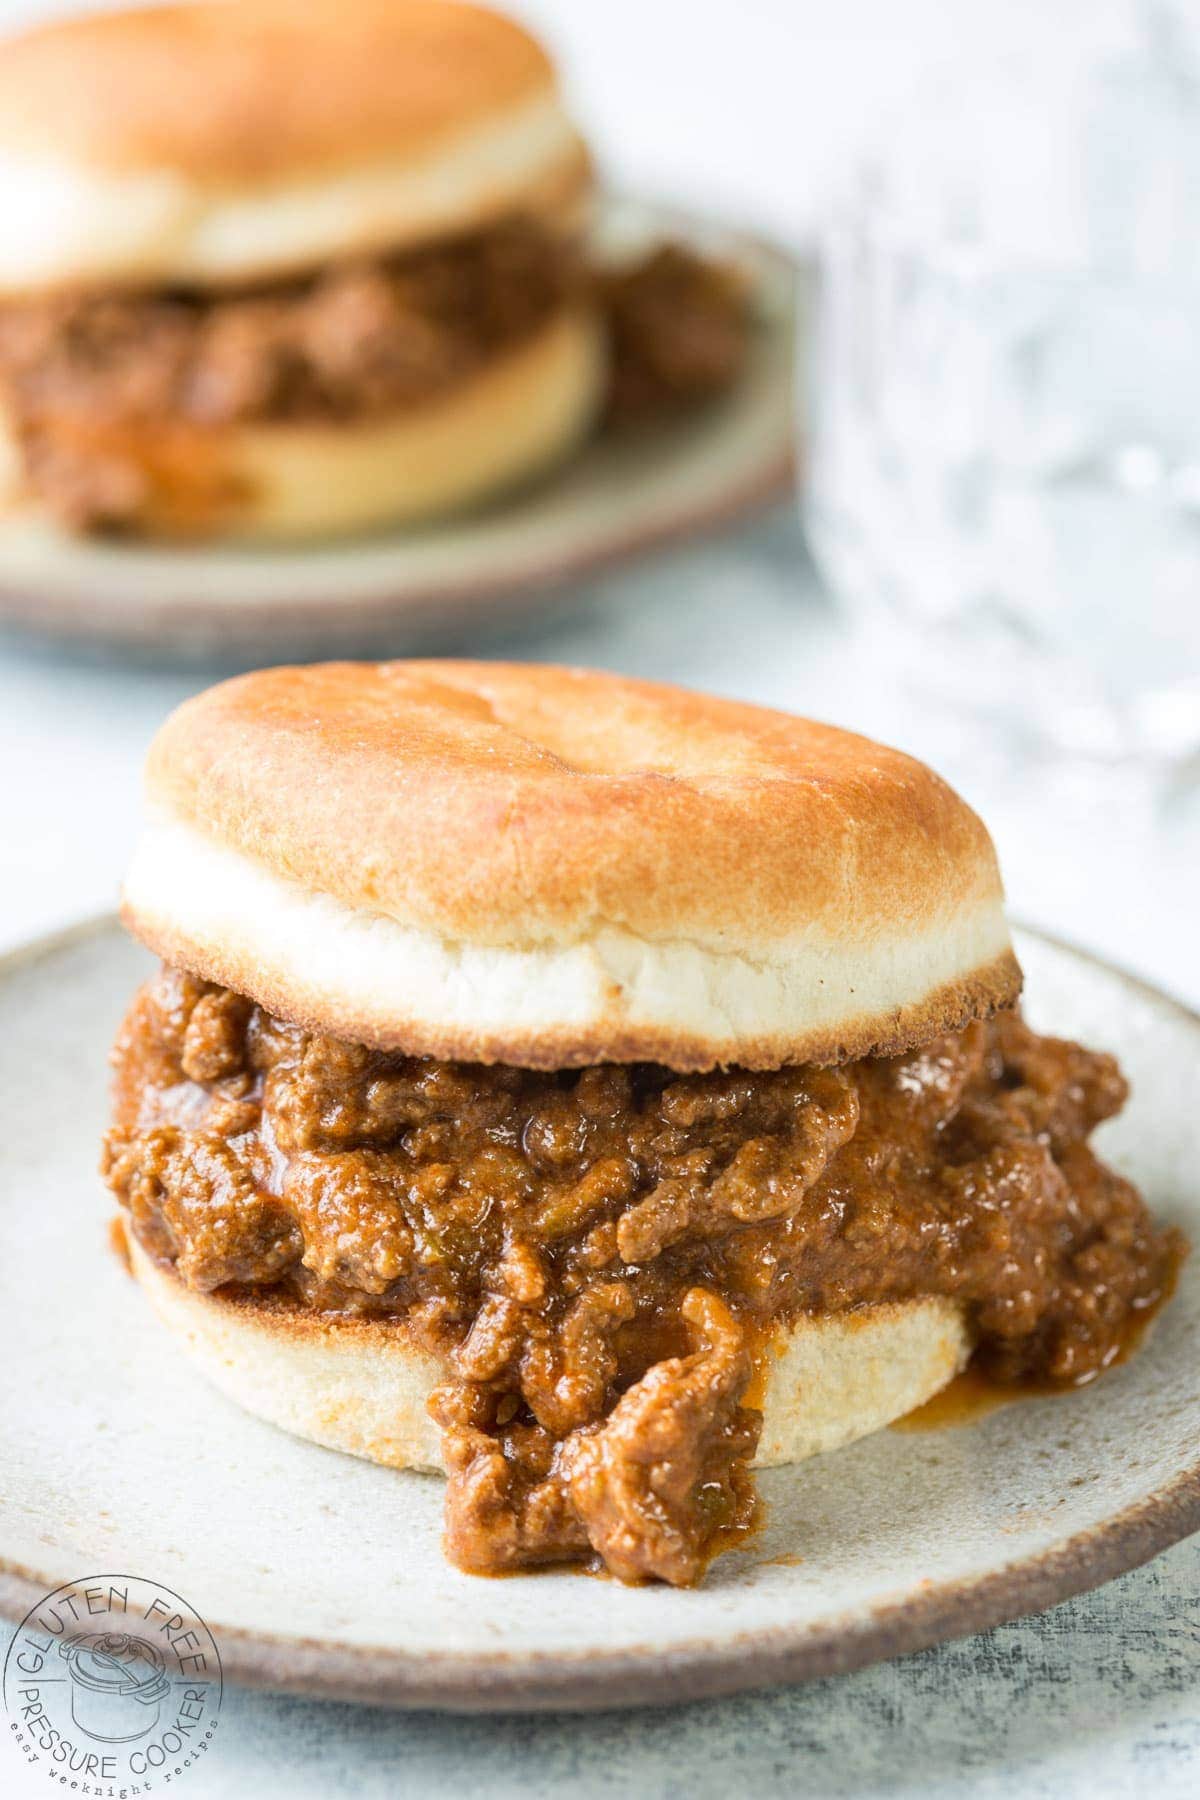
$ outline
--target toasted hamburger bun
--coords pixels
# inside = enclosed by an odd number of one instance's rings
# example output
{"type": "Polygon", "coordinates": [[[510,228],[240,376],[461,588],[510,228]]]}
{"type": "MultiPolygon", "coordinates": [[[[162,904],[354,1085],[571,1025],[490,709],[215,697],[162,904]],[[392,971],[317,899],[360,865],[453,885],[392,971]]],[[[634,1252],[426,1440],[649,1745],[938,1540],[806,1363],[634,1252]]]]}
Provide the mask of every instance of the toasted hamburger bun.
{"type": "MultiPolygon", "coordinates": [[[[563,310],[532,337],[428,402],[380,419],[230,425],[206,428],[170,423],[116,421],[111,427],[114,453],[141,472],[144,493],[135,523],[146,536],[276,541],[331,536],[432,518],[475,504],[554,465],[588,434],[602,400],[607,351],[599,321],[589,309],[563,310]]],[[[23,512],[21,458],[0,404],[0,507],[23,512]]],[[[105,454],[104,425],[96,424],[87,432],[92,453],[105,454]]]]}
{"type": "Polygon", "coordinates": [[[242,0],[144,8],[65,19],[0,44],[0,293],[88,285],[216,285],[259,281],[353,254],[399,249],[481,228],[506,212],[556,214],[577,204],[589,181],[589,158],[561,103],[552,65],[542,49],[516,25],[482,8],[439,0],[242,0]]]}
{"type": "Polygon", "coordinates": [[[1020,989],[993,846],[978,817],[926,766],[859,736],[776,712],[611,675],[552,667],[433,661],[280,668],[238,677],[184,704],[158,733],[147,764],[150,821],[124,885],[124,917],[137,936],[167,959],[250,996],[274,1013],[316,1030],[405,1053],[548,1068],[649,1059],[683,1071],[730,1064],[755,1068],[899,1052],[1014,1001],[1020,989]]]}
{"type": "MultiPolygon", "coordinates": [[[[348,1320],[250,1297],[236,1299],[189,1290],[172,1270],[155,1262],[129,1234],[130,1264],[158,1316],[203,1374],[246,1411],[303,1438],[392,1468],[442,1469],[440,1432],[427,1411],[427,1398],[445,1376],[436,1359],[417,1349],[399,1322],[348,1320]]],[[[802,1319],[779,1330],[766,1351],[763,1390],[752,1397],[764,1414],[756,1467],[784,1465],[849,1444],[923,1404],[965,1366],[972,1346],[960,1306],[950,1300],[930,1299],[867,1308],[845,1316],[802,1319]]]]}

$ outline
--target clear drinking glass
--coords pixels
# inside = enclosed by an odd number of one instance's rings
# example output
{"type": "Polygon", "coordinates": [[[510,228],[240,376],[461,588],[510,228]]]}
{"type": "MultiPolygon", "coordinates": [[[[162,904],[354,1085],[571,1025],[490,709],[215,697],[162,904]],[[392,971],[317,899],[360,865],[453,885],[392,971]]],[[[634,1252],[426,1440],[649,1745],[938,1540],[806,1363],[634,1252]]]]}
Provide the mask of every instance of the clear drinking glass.
{"type": "Polygon", "coordinates": [[[813,372],[815,414],[808,524],[815,553],[829,584],[878,632],[895,634],[906,676],[947,702],[1002,721],[1033,744],[1087,755],[1183,764],[1200,756],[1200,5],[1159,3],[1141,7],[1127,37],[932,83],[902,120],[863,156],[829,226],[813,372]]]}

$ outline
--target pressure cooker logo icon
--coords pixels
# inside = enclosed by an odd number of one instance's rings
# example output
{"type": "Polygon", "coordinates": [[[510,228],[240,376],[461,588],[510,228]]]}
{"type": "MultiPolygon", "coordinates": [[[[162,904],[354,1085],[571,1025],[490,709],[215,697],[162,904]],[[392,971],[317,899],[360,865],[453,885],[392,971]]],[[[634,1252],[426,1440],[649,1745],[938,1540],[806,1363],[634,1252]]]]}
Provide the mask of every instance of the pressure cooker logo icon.
{"type": "Polygon", "coordinates": [[[170,1695],[170,1680],[166,1677],[163,1653],[153,1644],[126,1633],[108,1631],[74,1637],[61,1643],[58,1651],[69,1667],[71,1679],[71,1716],[77,1728],[91,1738],[105,1743],[127,1743],[147,1736],[157,1725],[163,1700],[170,1695]]]}
{"type": "Polygon", "coordinates": [[[5,1760],[14,1751],[35,1774],[83,1792],[117,1794],[125,1800],[154,1795],[206,1761],[218,1742],[223,1685],[221,1660],[214,1636],[194,1606],[162,1584],[143,1577],[123,1574],[88,1577],[63,1584],[40,1599],[17,1628],[3,1663],[3,1700],[10,1729],[3,1733],[11,1748],[0,1748],[0,1792],[7,1791],[5,1760]]]}

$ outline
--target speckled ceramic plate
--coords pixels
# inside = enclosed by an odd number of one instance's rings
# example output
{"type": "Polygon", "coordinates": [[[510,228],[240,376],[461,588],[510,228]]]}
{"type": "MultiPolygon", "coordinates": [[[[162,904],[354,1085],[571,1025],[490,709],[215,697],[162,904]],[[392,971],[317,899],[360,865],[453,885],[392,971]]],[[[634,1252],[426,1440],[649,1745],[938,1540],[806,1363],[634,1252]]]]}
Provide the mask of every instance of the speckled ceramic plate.
{"type": "Polygon", "coordinates": [[[481,511],[418,529],[289,549],[155,547],[76,541],[25,521],[0,525],[0,622],[37,635],[178,657],[314,655],[346,647],[418,648],[507,622],[553,600],[553,591],[575,577],[738,520],[786,493],[794,477],[794,349],[812,277],[783,253],[741,233],[629,200],[607,203],[601,233],[611,243],[635,244],[672,236],[729,257],[745,269],[756,297],[756,324],[747,374],[727,398],[672,425],[645,434],[598,439],[562,469],[481,511]]]}
{"type": "MultiPolygon", "coordinates": [[[[163,1583],[197,1607],[215,1633],[229,1678],[410,1706],[530,1708],[666,1701],[844,1670],[1037,1609],[1128,1569],[1200,1525],[1200,1257],[1185,1269],[1175,1298],[1138,1356],[1084,1392],[1012,1404],[967,1424],[932,1432],[890,1431],[762,1482],[770,1513],[762,1534],[718,1564],[699,1590],[635,1589],[564,1572],[491,1582],[456,1574],[439,1554],[441,1482],[392,1472],[293,1440],[243,1414],[210,1390],[165,1338],[107,1244],[108,1203],[93,1169],[105,1111],[105,1051],[118,1016],[148,960],[108,921],[8,958],[0,968],[0,1359],[0,1606],[16,1617],[64,1580],[123,1571],[163,1583]]],[[[1154,1208],[1200,1236],[1200,1020],[1129,978],[1043,938],[1020,936],[1034,1023],[1119,1049],[1135,1088],[1127,1113],[1102,1131],[1105,1153],[1143,1186],[1154,1208]]]]}

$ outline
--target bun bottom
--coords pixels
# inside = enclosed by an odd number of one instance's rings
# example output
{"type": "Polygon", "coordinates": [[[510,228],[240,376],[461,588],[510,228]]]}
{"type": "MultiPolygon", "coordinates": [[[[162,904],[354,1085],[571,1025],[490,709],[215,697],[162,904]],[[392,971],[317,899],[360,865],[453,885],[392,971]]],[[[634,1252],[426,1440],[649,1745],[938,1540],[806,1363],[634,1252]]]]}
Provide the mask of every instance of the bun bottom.
{"type": "MultiPolygon", "coordinates": [[[[587,309],[564,310],[533,337],[431,402],[370,422],[255,424],[204,429],[171,422],[142,428],[114,427],[111,446],[98,426],[93,449],[134,462],[144,476],[144,492],[127,526],[136,535],[173,539],[281,542],[334,537],[388,525],[412,524],[469,507],[545,470],[566,456],[591,429],[603,400],[607,349],[599,320],[587,309]]],[[[22,494],[20,463],[11,432],[0,419],[0,492],[9,508],[27,514],[41,509],[36,495],[22,494]]]]}
{"type": "MultiPolygon", "coordinates": [[[[231,1299],[192,1291],[170,1270],[152,1260],[129,1233],[130,1266],[159,1317],[204,1374],[229,1398],[265,1421],[313,1442],[394,1468],[442,1469],[440,1439],[425,1405],[442,1372],[436,1360],[414,1346],[401,1325],[312,1314],[263,1299],[231,1299]]],[[[937,1393],[965,1365],[972,1346],[960,1306],[946,1299],[884,1304],[839,1317],[801,1319],[782,1329],[768,1351],[757,1468],[787,1464],[849,1444],[911,1411],[937,1393]]]]}

